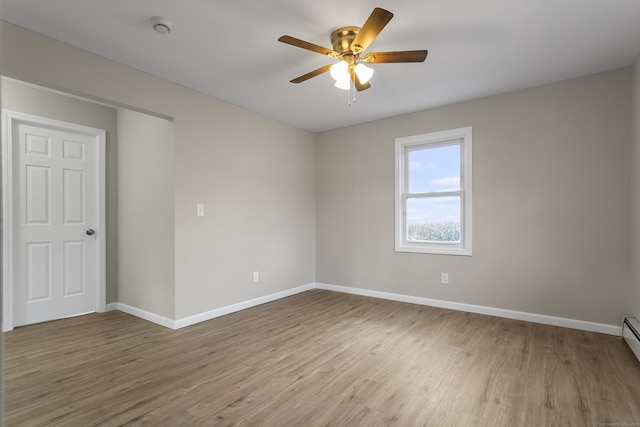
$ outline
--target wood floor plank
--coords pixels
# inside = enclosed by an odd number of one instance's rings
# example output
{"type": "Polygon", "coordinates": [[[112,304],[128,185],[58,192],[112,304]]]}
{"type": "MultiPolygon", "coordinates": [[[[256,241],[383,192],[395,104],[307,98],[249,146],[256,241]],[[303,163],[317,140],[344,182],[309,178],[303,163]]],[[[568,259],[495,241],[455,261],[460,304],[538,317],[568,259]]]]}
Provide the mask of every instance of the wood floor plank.
{"type": "Polygon", "coordinates": [[[5,425],[10,426],[199,426],[203,425],[318,426],[458,426],[573,425],[640,424],[640,364],[623,341],[617,337],[455,311],[315,290],[174,331],[119,312],[101,313],[24,327],[4,334],[5,425]]]}

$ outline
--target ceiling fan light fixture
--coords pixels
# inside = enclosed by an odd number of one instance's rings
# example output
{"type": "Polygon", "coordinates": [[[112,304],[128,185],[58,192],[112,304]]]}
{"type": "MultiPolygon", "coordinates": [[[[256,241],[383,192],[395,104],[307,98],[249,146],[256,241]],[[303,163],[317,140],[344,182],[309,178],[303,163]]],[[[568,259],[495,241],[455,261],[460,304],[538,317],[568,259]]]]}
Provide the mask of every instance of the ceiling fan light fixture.
{"type": "Polygon", "coordinates": [[[358,63],[355,67],[355,72],[359,79],[360,83],[364,84],[368,82],[374,74],[374,70],[371,68],[361,63],[358,63]]]}
{"type": "Polygon", "coordinates": [[[348,70],[348,66],[349,68],[347,61],[342,60],[332,65],[330,69],[330,73],[333,79],[337,81],[349,77],[348,70]]]}
{"type": "Polygon", "coordinates": [[[341,78],[336,80],[335,84],[335,88],[336,87],[343,90],[349,90],[351,87],[351,80],[348,74],[346,74],[341,78]]]}

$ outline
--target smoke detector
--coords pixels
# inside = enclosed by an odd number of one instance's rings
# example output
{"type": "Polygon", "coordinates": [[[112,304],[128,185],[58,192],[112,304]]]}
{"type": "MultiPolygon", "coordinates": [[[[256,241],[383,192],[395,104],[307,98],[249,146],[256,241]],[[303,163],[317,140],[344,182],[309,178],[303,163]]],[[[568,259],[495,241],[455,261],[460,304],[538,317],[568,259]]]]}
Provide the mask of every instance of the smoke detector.
{"type": "Polygon", "coordinates": [[[153,27],[158,33],[163,34],[169,34],[172,30],[173,26],[172,22],[165,18],[157,16],[151,17],[151,23],[153,27]]]}

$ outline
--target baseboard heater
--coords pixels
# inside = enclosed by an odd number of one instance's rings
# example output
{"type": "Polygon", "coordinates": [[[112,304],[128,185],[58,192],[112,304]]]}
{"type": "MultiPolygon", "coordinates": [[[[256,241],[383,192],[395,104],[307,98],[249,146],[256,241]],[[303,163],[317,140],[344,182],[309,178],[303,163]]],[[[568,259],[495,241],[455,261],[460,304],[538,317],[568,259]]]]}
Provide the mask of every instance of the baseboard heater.
{"type": "Polygon", "coordinates": [[[623,320],[622,330],[623,334],[623,337],[628,344],[631,349],[640,362],[640,322],[634,317],[629,316],[625,316],[623,320]]]}

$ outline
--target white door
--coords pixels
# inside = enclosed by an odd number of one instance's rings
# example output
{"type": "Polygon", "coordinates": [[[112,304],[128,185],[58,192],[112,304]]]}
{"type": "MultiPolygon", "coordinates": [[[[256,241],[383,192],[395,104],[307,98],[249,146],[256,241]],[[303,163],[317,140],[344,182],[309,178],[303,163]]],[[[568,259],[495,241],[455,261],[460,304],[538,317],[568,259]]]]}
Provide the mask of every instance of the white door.
{"type": "Polygon", "coordinates": [[[97,191],[98,175],[96,156],[100,149],[95,136],[70,127],[62,127],[60,122],[47,121],[41,122],[14,120],[10,124],[12,158],[13,223],[13,327],[62,318],[98,310],[100,277],[98,267],[97,237],[100,232],[98,201],[100,196],[97,191]]]}

